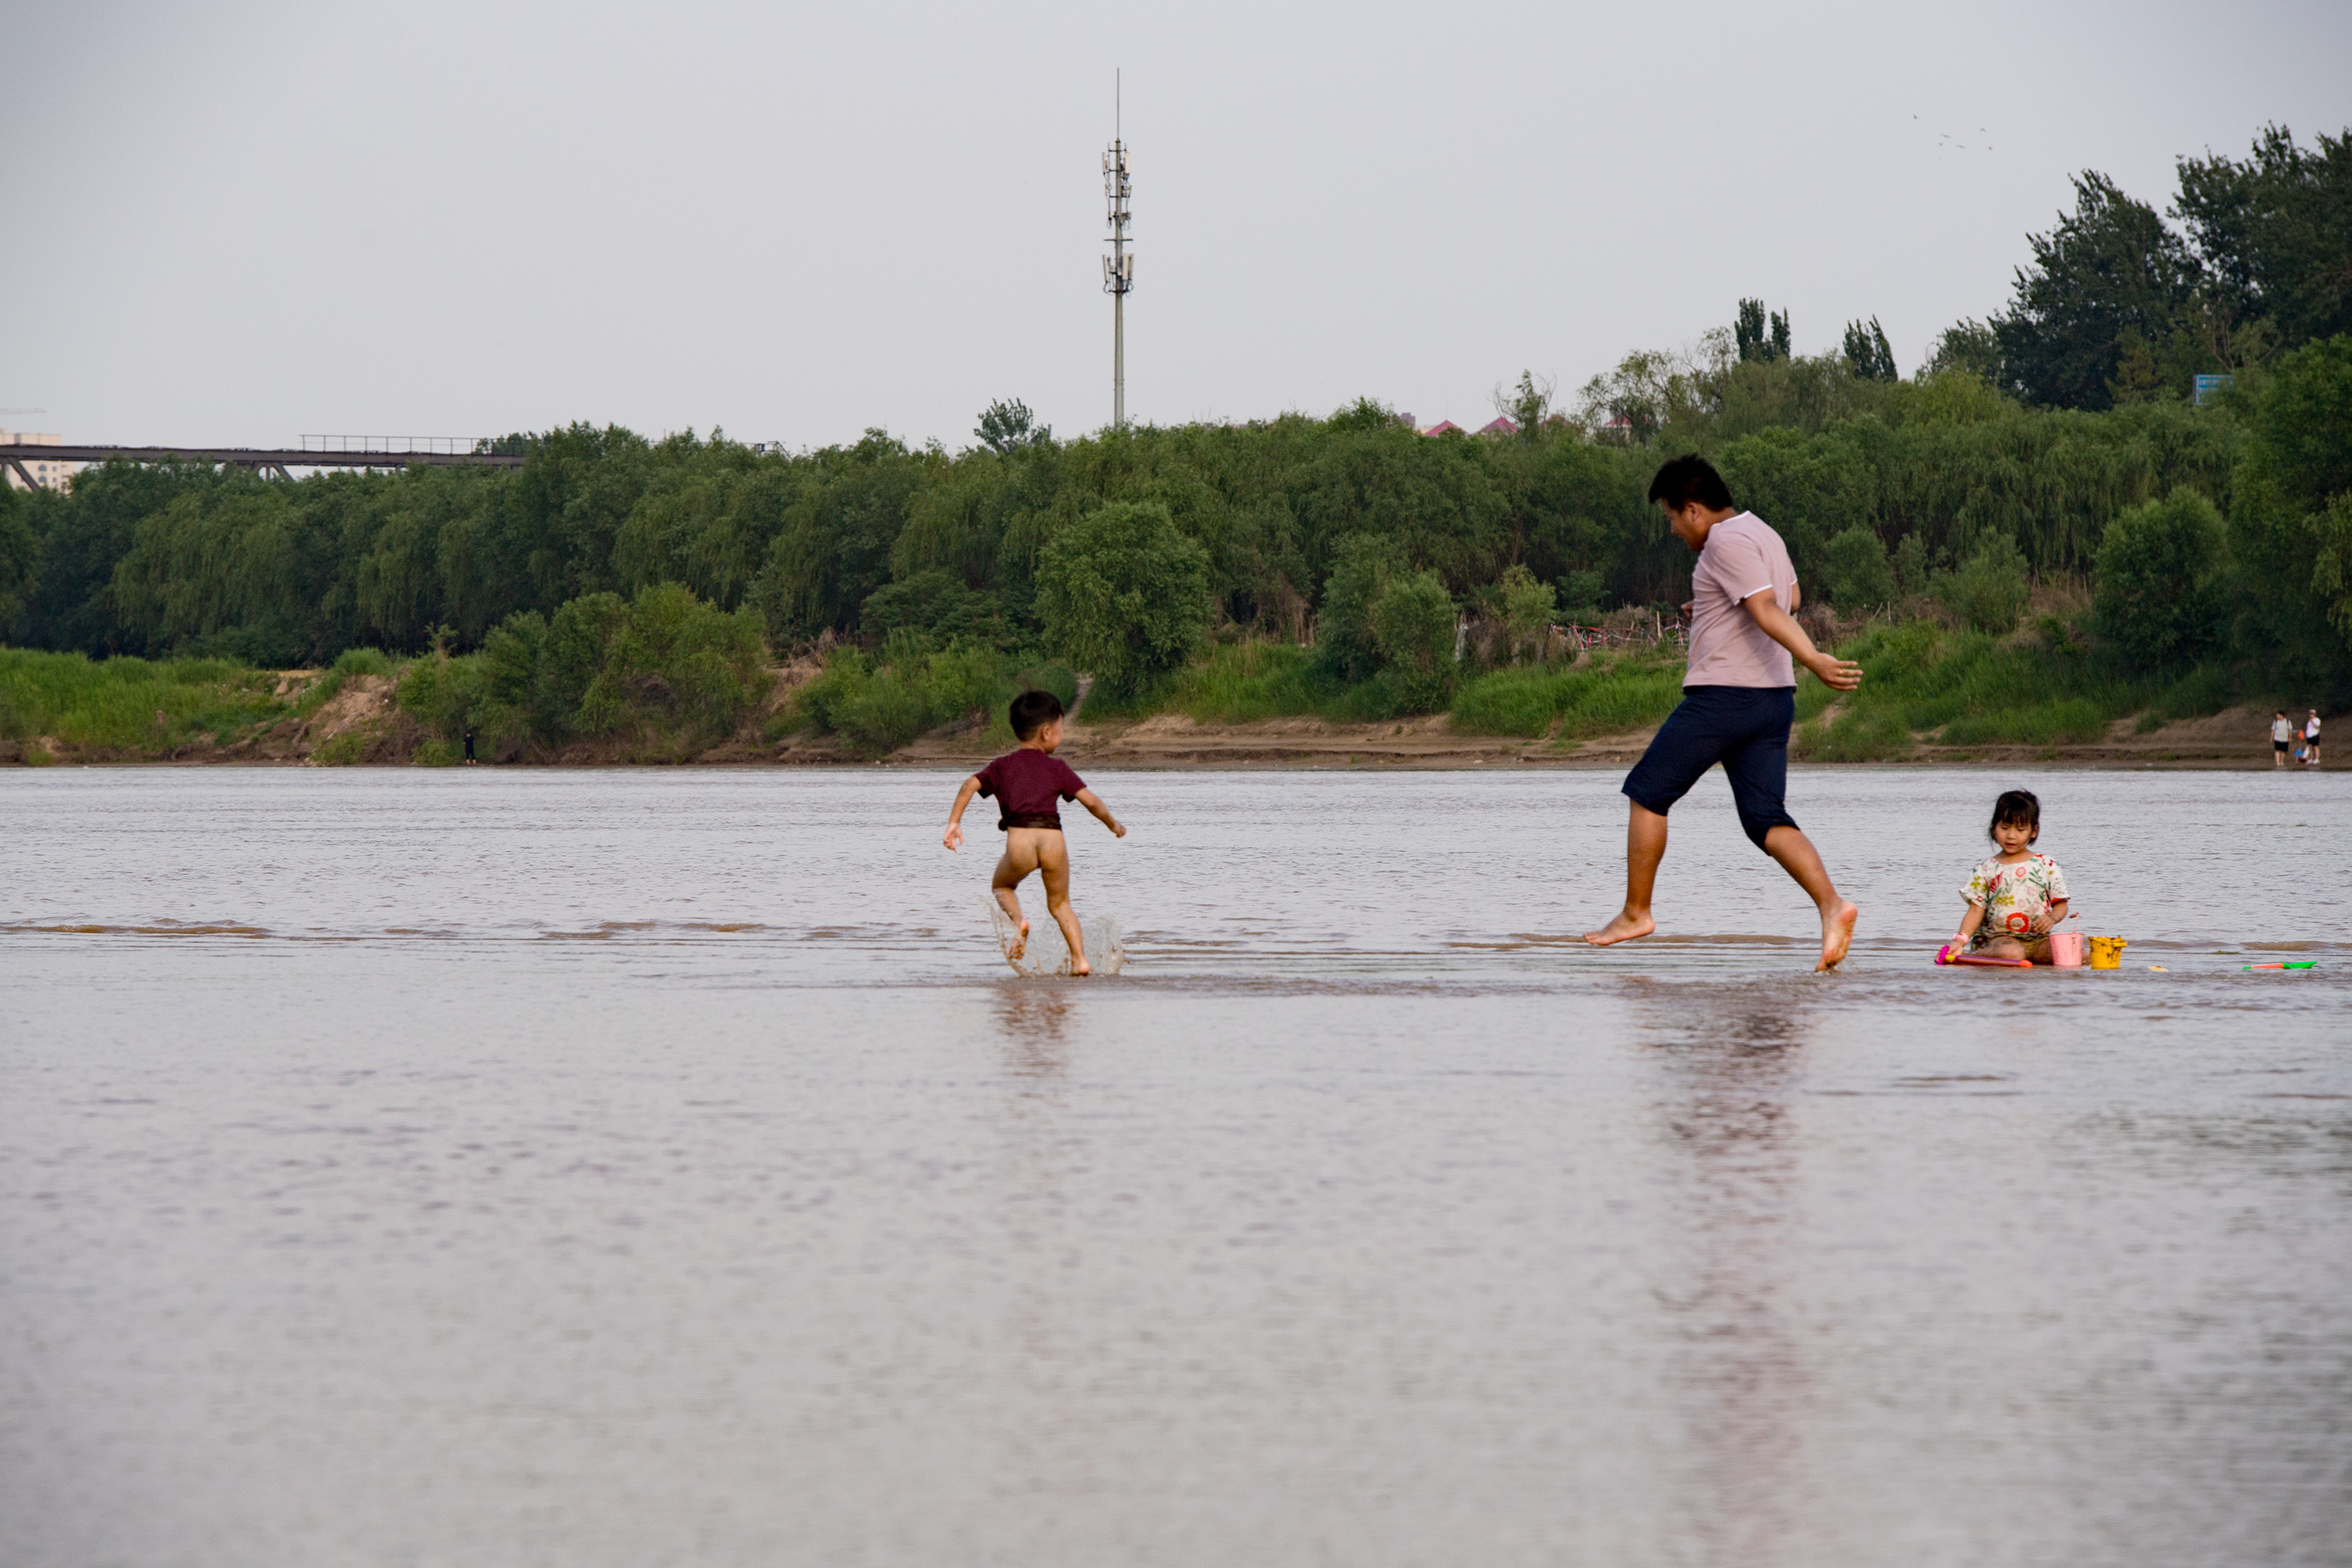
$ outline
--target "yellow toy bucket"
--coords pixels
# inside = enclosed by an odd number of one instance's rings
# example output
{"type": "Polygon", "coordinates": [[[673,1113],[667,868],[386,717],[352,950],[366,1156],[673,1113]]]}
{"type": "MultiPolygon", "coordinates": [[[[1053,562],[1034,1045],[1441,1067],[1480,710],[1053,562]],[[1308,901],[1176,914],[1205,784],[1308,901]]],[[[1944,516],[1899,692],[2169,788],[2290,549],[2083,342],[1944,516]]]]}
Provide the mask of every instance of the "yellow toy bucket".
{"type": "Polygon", "coordinates": [[[2094,969],[2116,970],[2120,968],[2121,951],[2127,945],[2126,940],[2119,937],[2093,936],[2089,940],[2089,966],[2094,969]]]}

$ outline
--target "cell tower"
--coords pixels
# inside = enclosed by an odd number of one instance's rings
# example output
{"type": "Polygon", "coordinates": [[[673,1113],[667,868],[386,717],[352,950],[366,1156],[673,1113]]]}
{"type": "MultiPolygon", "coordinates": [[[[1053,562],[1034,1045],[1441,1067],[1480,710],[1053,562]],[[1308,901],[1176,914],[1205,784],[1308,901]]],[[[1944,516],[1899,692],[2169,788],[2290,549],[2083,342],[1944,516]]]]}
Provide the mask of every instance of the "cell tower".
{"type": "Polygon", "coordinates": [[[1105,289],[1114,298],[1114,428],[1124,428],[1124,353],[1123,316],[1124,298],[1133,288],[1133,258],[1128,247],[1130,187],[1128,154],[1121,135],[1118,75],[1115,72],[1115,136],[1102,161],[1111,252],[1103,258],[1105,289]]]}

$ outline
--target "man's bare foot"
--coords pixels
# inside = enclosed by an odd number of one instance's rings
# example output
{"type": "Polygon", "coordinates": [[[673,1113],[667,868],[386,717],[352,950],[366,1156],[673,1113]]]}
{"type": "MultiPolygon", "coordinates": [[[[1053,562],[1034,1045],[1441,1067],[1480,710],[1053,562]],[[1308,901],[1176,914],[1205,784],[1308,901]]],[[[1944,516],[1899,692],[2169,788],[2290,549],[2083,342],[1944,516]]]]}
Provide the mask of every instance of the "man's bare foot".
{"type": "Polygon", "coordinates": [[[1072,977],[1085,977],[1091,974],[1091,965],[1081,956],[1075,961],[1069,972],[1072,977]]]}
{"type": "Polygon", "coordinates": [[[1842,901],[1834,912],[1824,914],[1822,925],[1822,948],[1816,973],[1832,970],[1844,959],[1850,947],[1858,916],[1858,908],[1850,901],[1842,901]]]}
{"type": "Polygon", "coordinates": [[[1024,955],[1027,939],[1030,929],[1029,922],[1024,920],[1019,921],[1015,936],[1006,948],[1007,960],[1018,961],[1024,955]]]}
{"type": "Polygon", "coordinates": [[[1646,936],[1655,931],[1654,921],[1646,913],[1637,916],[1622,910],[1619,914],[1599,931],[1583,932],[1583,940],[1594,946],[1602,947],[1646,936]]]}

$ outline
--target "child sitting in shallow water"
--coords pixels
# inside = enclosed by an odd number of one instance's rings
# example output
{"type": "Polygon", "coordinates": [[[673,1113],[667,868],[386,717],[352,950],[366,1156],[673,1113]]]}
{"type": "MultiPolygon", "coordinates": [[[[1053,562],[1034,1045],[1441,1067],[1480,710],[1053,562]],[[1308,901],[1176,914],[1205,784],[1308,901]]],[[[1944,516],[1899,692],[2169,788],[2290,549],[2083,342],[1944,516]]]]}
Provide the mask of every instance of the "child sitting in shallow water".
{"type": "Polygon", "coordinates": [[[1979,864],[1960,893],[1969,906],[1953,940],[1956,948],[1983,957],[2028,960],[2043,964],[2053,962],[2048,936],[2066,916],[2069,899],[2063,874],[2054,860],[2031,849],[2039,836],[2039,801],[2032,792],[2011,789],[1998,797],[1988,834],[2000,852],[1979,864]]]}

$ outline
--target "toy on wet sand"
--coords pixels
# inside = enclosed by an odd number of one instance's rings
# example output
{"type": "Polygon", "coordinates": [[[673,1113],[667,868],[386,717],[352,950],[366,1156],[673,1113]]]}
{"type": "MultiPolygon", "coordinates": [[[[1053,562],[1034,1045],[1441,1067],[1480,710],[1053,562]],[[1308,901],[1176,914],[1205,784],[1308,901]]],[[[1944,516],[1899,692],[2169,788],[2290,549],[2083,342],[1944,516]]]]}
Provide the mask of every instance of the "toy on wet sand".
{"type": "Polygon", "coordinates": [[[2310,970],[2315,966],[2315,961],[2296,961],[2242,965],[2242,969],[2249,971],[2263,970],[2277,971],[2287,970],[2310,970]]]}
{"type": "Polygon", "coordinates": [[[2022,958],[2010,959],[1970,954],[1961,951],[1961,943],[1947,942],[1936,954],[1934,962],[1939,965],[1997,967],[2031,969],[2031,961],[2022,958]]]}
{"type": "Polygon", "coordinates": [[[2053,966],[2080,968],[2085,960],[2088,938],[2080,931],[2058,931],[2050,933],[2048,940],[2053,966]]]}
{"type": "Polygon", "coordinates": [[[2090,953],[2090,967],[2094,969],[2111,970],[2119,969],[2122,950],[2128,945],[2126,938],[2095,936],[2089,939],[2090,953]]]}

